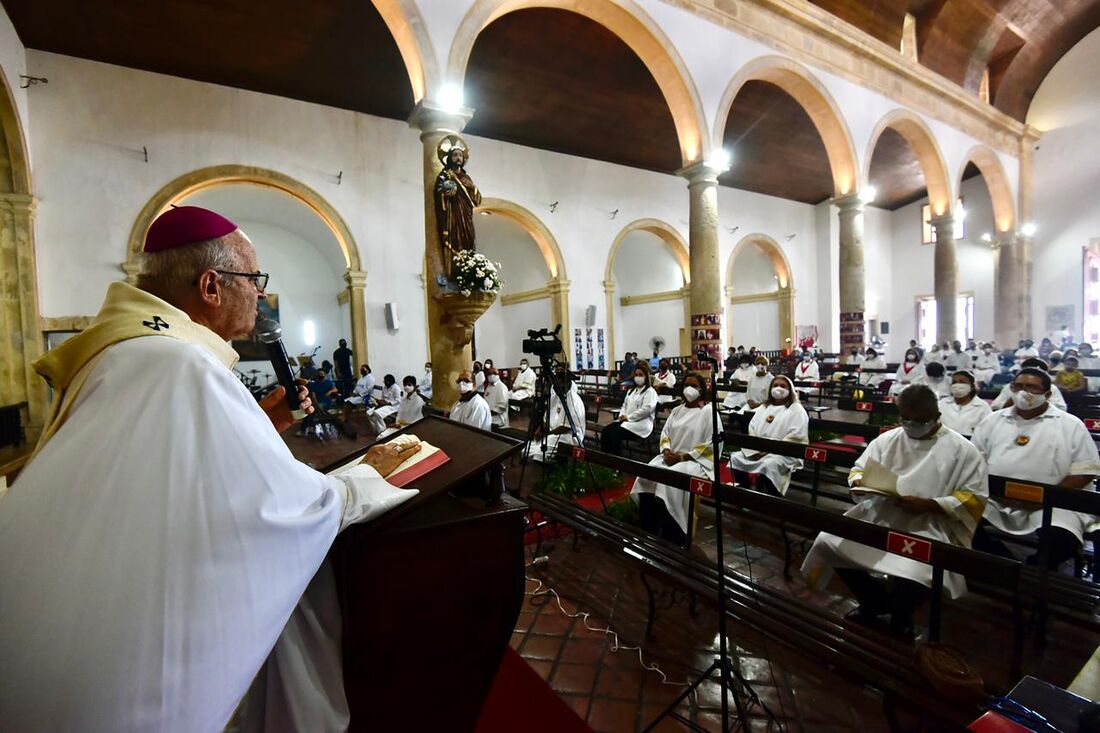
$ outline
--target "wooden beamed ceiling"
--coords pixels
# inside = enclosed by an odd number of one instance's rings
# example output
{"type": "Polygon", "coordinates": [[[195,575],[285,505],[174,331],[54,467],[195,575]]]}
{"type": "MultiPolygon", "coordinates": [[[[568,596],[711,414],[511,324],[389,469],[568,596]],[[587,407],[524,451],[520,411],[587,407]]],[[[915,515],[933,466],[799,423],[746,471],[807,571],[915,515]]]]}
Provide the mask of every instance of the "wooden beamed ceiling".
{"type": "MultiPolygon", "coordinates": [[[[91,4],[73,0],[1,0],[26,47],[301,100],[399,120],[407,119],[413,108],[412,90],[396,45],[372,3],[359,0],[317,0],[306,13],[294,0],[268,0],[261,14],[246,0],[160,0],[155,3],[127,0],[91,4]]],[[[670,174],[681,166],[675,126],[660,89],[639,58],[616,35],[579,15],[560,10],[532,9],[504,15],[481,33],[470,56],[465,100],[477,111],[467,130],[474,135],[670,174]]],[[[805,110],[779,87],[756,80],[743,86],[730,110],[723,141],[733,154],[733,166],[720,184],[816,205],[832,195],[832,179],[824,145],[805,110]]],[[[923,177],[905,156],[909,148],[900,137],[887,134],[880,139],[871,174],[881,191],[875,205],[893,209],[923,195],[923,177]]],[[[864,16],[886,30],[885,14],[872,12],[864,16]]]]}

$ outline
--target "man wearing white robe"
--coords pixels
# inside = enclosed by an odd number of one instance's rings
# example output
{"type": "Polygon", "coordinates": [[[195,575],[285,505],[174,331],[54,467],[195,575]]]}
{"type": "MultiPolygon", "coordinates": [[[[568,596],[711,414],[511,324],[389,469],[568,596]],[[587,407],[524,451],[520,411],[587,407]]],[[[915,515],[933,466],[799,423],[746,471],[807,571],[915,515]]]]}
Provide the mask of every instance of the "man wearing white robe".
{"type": "Polygon", "coordinates": [[[983,386],[991,385],[993,377],[1001,372],[1001,366],[1000,361],[991,344],[985,343],[982,347],[981,353],[975,355],[973,372],[976,380],[983,386]]]}
{"type": "Polygon", "coordinates": [[[384,377],[384,385],[380,396],[377,401],[378,405],[375,409],[375,414],[383,421],[389,417],[397,413],[401,399],[401,389],[397,384],[394,375],[387,373],[384,377]]]}
{"type": "Polygon", "coordinates": [[[512,385],[512,399],[519,400],[529,399],[534,397],[536,389],[536,376],[526,360],[522,360],[512,385]]]}
{"type": "Polygon", "coordinates": [[[294,459],[275,429],[292,423],[281,389],[261,408],[230,370],[238,357],[225,341],[250,334],[267,277],[258,271],[253,245],[230,221],[200,208],[180,206],[161,215],[148,231],[140,288],[115,282],[92,325],[35,364],[57,395],[36,453],[0,504],[0,567],[0,729],[15,731],[221,731],[271,651],[277,681],[266,690],[286,727],[315,731],[343,731],[348,722],[339,655],[339,619],[322,562],[337,532],[350,523],[372,517],[414,495],[391,487],[370,466],[360,465],[337,477],[324,476],[294,459]],[[296,608],[309,584],[316,618],[331,626],[310,626],[296,608]]]}
{"type": "MultiPolygon", "coordinates": [[[[874,438],[854,465],[848,479],[858,503],[844,515],[885,526],[897,531],[968,547],[988,497],[986,464],[977,449],[958,433],[939,424],[938,399],[926,385],[913,385],[903,391],[896,402],[903,425],[874,438]],[[897,476],[896,496],[857,491],[863,485],[864,473],[872,459],[897,476]]],[[[890,630],[900,636],[912,636],[913,613],[925,597],[932,582],[932,566],[822,532],[817,538],[804,560],[802,572],[811,586],[823,587],[834,569],[855,595],[860,605],[848,616],[857,622],[873,624],[877,617],[890,614],[890,630]],[[888,575],[885,582],[870,573],[888,575]]],[[[944,587],[956,598],[966,593],[965,579],[953,573],[945,573],[944,587]]]]}
{"type": "MultiPolygon", "coordinates": [[[[998,395],[991,403],[991,408],[996,411],[1011,406],[1013,402],[1013,387],[1014,382],[1006,384],[998,395]]],[[[1050,387],[1051,394],[1047,401],[1051,406],[1063,411],[1067,411],[1067,404],[1064,396],[1059,388],[1053,382],[1050,387]]],[[[1031,368],[1038,369],[1047,374],[1048,366],[1046,362],[1038,358],[1024,360],[1020,369],[1031,368]]]]}
{"type": "Polygon", "coordinates": [[[510,393],[507,387],[500,379],[498,371],[495,367],[489,367],[485,370],[488,372],[485,393],[485,399],[490,409],[492,425],[499,428],[509,428],[509,407],[510,393]]]}
{"type": "MultiPolygon", "coordinates": [[[[714,426],[713,415],[704,397],[702,380],[696,374],[689,374],[685,379],[683,394],[684,403],[673,409],[664,424],[660,440],[660,454],[650,461],[652,465],[713,480],[713,444],[714,426]]],[[[648,479],[638,478],[632,490],[632,497],[639,503],[643,528],[676,544],[683,544],[689,531],[690,493],[648,479]]]]}
{"type": "Polygon", "coordinates": [[[560,446],[583,446],[586,427],[586,413],[583,401],[569,373],[562,370],[554,377],[557,385],[565,396],[564,404],[556,390],[551,390],[549,401],[549,415],[548,432],[546,436],[546,449],[544,453],[541,439],[528,444],[528,455],[533,460],[542,461],[548,456],[553,456],[560,446]]]}
{"type": "MultiPolygon", "coordinates": [[[[1088,431],[1079,418],[1056,408],[1049,401],[1054,388],[1046,371],[1024,367],[1012,383],[1013,406],[993,413],[976,428],[971,440],[987,459],[990,474],[1023,481],[1033,481],[1089,491],[1095,477],[1100,474],[1100,455],[1088,431]]],[[[992,553],[1012,557],[1007,547],[989,534],[987,523],[1011,535],[1027,535],[1041,529],[1042,507],[991,497],[975,540],[975,548],[992,553]]],[[[1096,518],[1086,514],[1054,508],[1050,528],[1043,539],[1049,545],[1048,561],[1051,568],[1056,568],[1080,549],[1085,531],[1096,518]]],[[[1033,555],[1028,562],[1037,562],[1037,555],[1033,555]]]]}
{"type": "MultiPolygon", "coordinates": [[[[739,355],[738,367],[734,371],[728,380],[731,387],[738,386],[747,387],[749,381],[755,373],[755,369],[750,359],[744,355],[739,355]]],[[[723,401],[723,406],[730,408],[739,408],[745,405],[747,401],[746,392],[736,391],[729,391],[723,401]]]]}
{"type": "Polygon", "coordinates": [[[462,371],[456,381],[460,395],[459,399],[454,403],[449,414],[449,418],[454,421],[487,431],[491,430],[492,424],[492,418],[490,409],[485,399],[475,391],[474,378],[470,371],[462,371]]]}

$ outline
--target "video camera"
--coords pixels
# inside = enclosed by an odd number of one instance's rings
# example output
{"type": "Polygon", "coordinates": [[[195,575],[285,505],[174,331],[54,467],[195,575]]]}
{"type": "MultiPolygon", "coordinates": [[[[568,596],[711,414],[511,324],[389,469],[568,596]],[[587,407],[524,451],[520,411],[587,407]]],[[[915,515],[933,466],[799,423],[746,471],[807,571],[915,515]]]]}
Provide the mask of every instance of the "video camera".
{"type": "Polygon", "coordinates": [[[541,357],[551,357],[563,352],[563,345],[558,336],[562,327],[559,323],[552,333],[548,328],[527,331],[528,338],[522,341],[522,353],[535,355],[541,357]]]}

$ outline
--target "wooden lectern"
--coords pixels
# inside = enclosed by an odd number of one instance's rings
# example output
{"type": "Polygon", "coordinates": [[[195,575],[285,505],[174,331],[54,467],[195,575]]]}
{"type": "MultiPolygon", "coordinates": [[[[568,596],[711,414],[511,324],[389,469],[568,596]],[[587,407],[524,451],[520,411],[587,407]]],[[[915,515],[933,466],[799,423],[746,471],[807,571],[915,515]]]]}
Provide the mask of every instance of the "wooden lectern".
{"type": "Polygon", "coordinates": [[[523,539],[525,505],[505,495],[498,505],[478,509],[452,495],[481,478],[522,446],[519,441],[430,416],[390,436],[411,433],[443,450],[451,460],[408,485],[420,494],[389,513],[365,525],[353,525],[339,535],[331,551],[343,619],[342,645],[345,688],[351,714],[350,731],[473,731],[518,618],[525,591],[523,539]]]}

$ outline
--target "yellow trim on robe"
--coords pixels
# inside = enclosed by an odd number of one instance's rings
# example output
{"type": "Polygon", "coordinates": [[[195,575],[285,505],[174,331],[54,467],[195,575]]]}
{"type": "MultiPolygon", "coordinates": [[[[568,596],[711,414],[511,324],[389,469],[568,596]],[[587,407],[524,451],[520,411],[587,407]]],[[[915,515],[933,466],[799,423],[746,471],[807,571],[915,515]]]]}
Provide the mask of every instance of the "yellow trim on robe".
{"type": "Polygon", "coordinates": [[[985,502],[982,497],[965,490],[960,489],[952,492],[951,496],[958,500],[976,524],[980,520],[983,514],[985,506],[985,502]]]}

